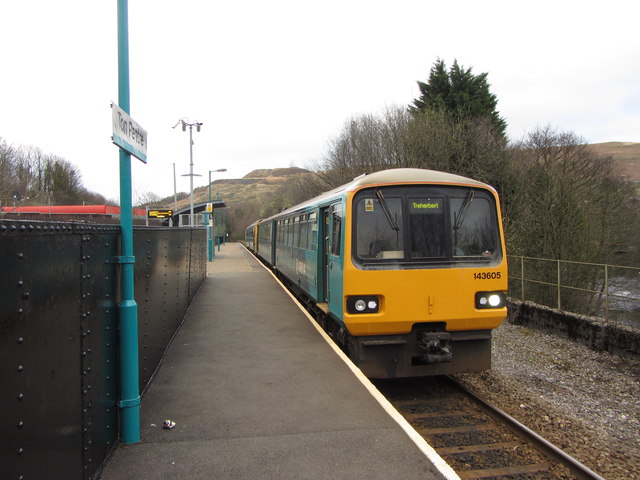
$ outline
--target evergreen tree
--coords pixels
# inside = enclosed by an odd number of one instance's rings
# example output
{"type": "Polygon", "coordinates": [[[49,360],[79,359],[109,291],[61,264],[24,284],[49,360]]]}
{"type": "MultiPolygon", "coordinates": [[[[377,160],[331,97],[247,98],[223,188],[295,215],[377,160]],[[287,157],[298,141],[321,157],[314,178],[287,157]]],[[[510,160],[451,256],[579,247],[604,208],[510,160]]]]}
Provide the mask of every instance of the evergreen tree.
{"type": "Polygon", "coordinates": [[[485,117],[489,118],[495,130],[501,137],[505,138],[506,132],[506,121],[500,117],[496,109],[497,99],[495,95],[490,92],[486,73],[474,75],[471,68],[466,69],[458,64],[456,59],[448,72],[444,60],[438,59],[431,68],[428,82],[417,81],[420,91],[420,97],[414,100],[410,110],[414,112],[436,111],[448,113],[454,121],[459,122],[485,117]]]}

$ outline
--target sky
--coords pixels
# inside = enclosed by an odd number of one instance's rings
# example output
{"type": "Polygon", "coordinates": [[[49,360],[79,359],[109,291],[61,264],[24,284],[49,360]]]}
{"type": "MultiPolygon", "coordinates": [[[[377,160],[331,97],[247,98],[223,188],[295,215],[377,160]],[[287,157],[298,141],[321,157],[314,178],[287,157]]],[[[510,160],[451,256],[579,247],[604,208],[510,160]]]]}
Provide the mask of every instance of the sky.
{"type": "MultiPolygon", "coordinates": [[[[423,0],[235,0],[128,0],[131,117],[148,132],[147,164],[132,157],[133,203],[150,193],[165,197],[174,194],[174,167],[178,193],[190,191],[189,131],[171,128],[180,121],[203,123],[201,132],[193,131],[193,165],[194,187],[207,185],[209,171],[226,168],[227,172],[211,174],[212,179],[241,178],[256,168],[308,167],[324,157],[331,141],[349,119],[364,114],[377,114],[394,105],[408,105],[419,96],[417,81],[426,81],[433,63],[440,58],[450,67],[454,60],[477,75],[485,71],[512,140],[518,140],[542,125],[577,134],[589,143],[616,141],[640,142],[640,36],[637,31],[640,6],[635,0],[472,1],[438,2],[423,0]]],[[[14,146],[33,146],[71,162],[80,172],[85,187],[115,201],[119,198],[119,149],[113,144],[110,102],[118,100],[117,1],[57,0],[21,0],[0,4],[0,138],[14,146]]]]}

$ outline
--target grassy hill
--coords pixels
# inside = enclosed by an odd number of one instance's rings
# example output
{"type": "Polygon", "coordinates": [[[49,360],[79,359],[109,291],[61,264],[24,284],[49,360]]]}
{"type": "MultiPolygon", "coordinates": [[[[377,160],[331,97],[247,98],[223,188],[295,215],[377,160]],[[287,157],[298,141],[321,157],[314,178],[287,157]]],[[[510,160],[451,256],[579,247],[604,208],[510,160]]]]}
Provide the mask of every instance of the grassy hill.
{"type": "Polygon", "coordinates": [[[590,145],[593,150],[600,155],[613,158],[619,168],[621,173],[631,181],[640,182],[640,143],[630,142],[608,142],[590,145]]]}
{"type": "MultiPolygon", "coordinates": [[[[274,193],[293,176],[310,174],[309,170],[294,167],[290,168],[260,169],[251,172],[241,179],[222,179],[213,181],[211,188],[212,198],[216,198],[217,193],[229,207],[239,203],[250,203],[254,201],[260,202],[270,194],[274,193]]],[[[194,203],[206,202],[210,196],[208,186],[194,188],[194,203]]],[[[191,203],[188,196],[178,202],[178,208],[186,207],[191,203]]],[[[168,204],[173,204],[173,197],[169,197],[161,201],[168,204]]]]}

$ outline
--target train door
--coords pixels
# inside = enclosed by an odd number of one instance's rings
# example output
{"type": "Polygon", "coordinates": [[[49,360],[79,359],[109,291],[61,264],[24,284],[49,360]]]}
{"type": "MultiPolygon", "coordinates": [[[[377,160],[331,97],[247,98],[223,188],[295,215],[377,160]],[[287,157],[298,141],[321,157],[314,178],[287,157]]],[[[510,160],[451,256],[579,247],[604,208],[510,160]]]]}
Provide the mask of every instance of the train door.
{"type": "Polygon", "coordinates": [[[338,203],[322,209],[321,215],[322,221],[322,267],[323,303],[327,303],[329,311],[333,313],[338,319],[342,320],[342,314],[343,306],[342,297],[343,283],[342,274],[343,270],[342,253],[343,248],[342,241],[342,233],[343,213],[342,204],[338,203]]]}
{"type": "Polygon", "coordinates": [[[321,278],[322,276],[320,302],[323,303],[328,303],[328,256],[330,233],[330,216],[328,207],[321,210],[321,216],[319,232],[321,241],[319,242],[321,253],[321,278]]]}
{"type": "Polygon", "coordinates": [[[274,266],[276,265],[276,246],[278,230],[277,225],[275,219],[271,224],[272,226],[271,237],[270,241],[271,265],[274,266]]]}

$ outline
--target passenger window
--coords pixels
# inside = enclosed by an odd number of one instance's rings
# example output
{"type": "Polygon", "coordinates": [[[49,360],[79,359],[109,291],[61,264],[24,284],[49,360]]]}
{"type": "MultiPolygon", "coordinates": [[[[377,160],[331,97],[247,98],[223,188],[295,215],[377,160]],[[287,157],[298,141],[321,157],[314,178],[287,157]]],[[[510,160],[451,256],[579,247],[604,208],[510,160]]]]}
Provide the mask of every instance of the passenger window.
{"type": "Polygon", "coordinates": [[[309,242],[309,248],[313,251],[317,250],[317,243],[318,227],[317,223],[316,214],[312,213],[310,217],[309,242]]]}
{"type": "Polygon", "coordinates": [[[292,244],[292,225],[290,219],[286,219],[285,222],[285,242],[284,242],[286,246],[291,246],[292,244]]]}
{"type": "Polygon", "coordinates": [[[293,246],[297,248],[299,247],[300,233],[300,217],[295,217],[294,222],[293,244],[293,246]]]}
{"type": "Polygon", "coordinates": [[[331,254],[335,256],[339,256],[341,251],[341,229],[342,223],[341,212],[335,210],[332,214],[332,233],[331,250],[331,254]]]}
{"type": "Polygon", "coordinates": [[[301,223],[300,240],[300,248],[307,250],[308,248],[308,235],[309,225],[306,214],[305,216],[304,214],[302,217],[301,223]]]}

